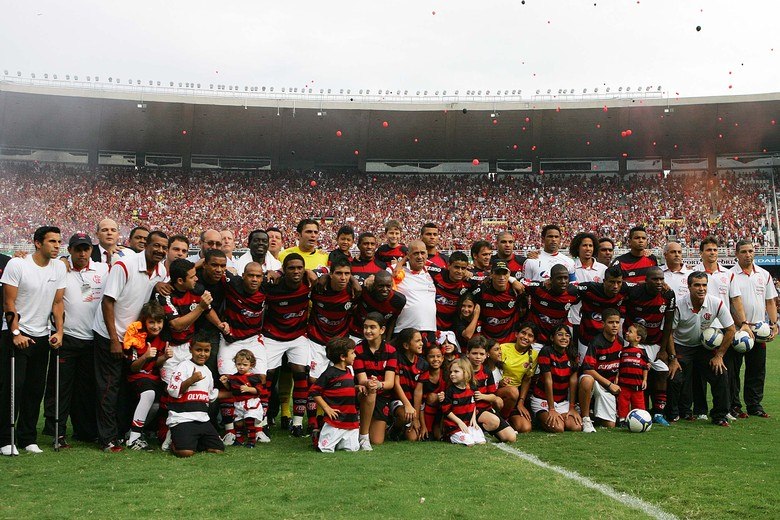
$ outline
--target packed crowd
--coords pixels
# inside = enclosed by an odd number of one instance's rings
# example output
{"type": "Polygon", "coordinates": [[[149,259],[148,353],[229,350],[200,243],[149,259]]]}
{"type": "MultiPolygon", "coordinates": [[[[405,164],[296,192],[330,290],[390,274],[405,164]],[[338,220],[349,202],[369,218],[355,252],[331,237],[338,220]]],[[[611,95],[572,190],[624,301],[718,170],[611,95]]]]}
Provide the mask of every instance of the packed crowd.
{"type": "Polygon", "coordinates": [[[0,254],[4,313],[0,368],[0,453],[41,453],[36,424],[44,401],[44,434],[52,436],[55,450],[71,447],[66,436],[69,419],[74,439],[97,442],[104,451],[154,450],[150,438],[157,436],[163,449],[185,458],[199,451],[222,452],[226,445],[253,448],[281,431],[296,437],[310,436],[315,449],[321,452],[370,450],[388,440],[442,440],[469,446],[486,442],[486,434],[506,443],[531,430],[596,432],[596,427],[670,425],[679,420],[707,419],[719,427],[750,417],[769,417],[762,406],[767,344],[777,335],[777,291],[770,275],[754,263],[754,241],[742,238],[735,243],[737,264],[727,271],[718,262],[719,237],[710,235],[700,240],[701,263],[691,268],[683,265],[680,242],[663,241],[665,268],[649,253],[647,229],[636,224],[627,231],[627,253],[615,257],[615,240],[585,231],[572,236],[567,255],[561,252],[562,226],[548,223],[538,233],[541,249],[524,257],[516,252],[517,236],[507,229],[467,243],[471,256],[457,250],[447,257],[440,249],[443,226],[429,222],[412,231],[393,218],[357,235],[350,225],[340,225],[330,254],[320,249],[321,224],[309,218],[299,220],[290,234],[275,227],[248,231],[249,253],[236,259],[232,231],[208,229],[199,232],[200,253],[188,258],[188,236],[135,227],[124,246],[119,245],[119,224],[105,217],[94,226],[97,242],[81,231],[67,239],[67,256],[61,257],[61,229],[45,225],[34,230],[34,254],[12,258],[0,254]]]}
{"type": "Polygon", "coordinates": [[[636,174],[625,178],[595,174],[576,175],[468,176],[369,176],[354,172],[343,173],[211,171],[191,171],[102,167],[98,170],[49,164],[0,164],[0,204],[4,209],[0,230],[0,243],[12,244],[27,241],[36,227],[47,222],[59,222],[65,234],[89,230],[104,214],[115,214],[123,237],[136,225],[158,224],[167,232],[178,232],[195,237],[205,221],[220,229],[232,228],[242,246],[252,228],[276,226],[287,236],[293,233],[297,219],[303,210],[322,225],[322,244],[327,250],[335,247],[337,228],[346,221],[359,232],[380,229],[385,221],[394,217],[415,226],[430,221],[441,223],[441,243],[444,250],[466,249],[471,242],[505,228],[513,229],[520,248],[538,248],[542,214],[550,221],[565,222],[564,235],[570,239],[577,230],[615,237],[622,244],[632,215],[643,215],[645,227],[656,244],[673,232],[679,241],[694,248],[707,235],[716,235],[725,245],[747,236],[762,246],[767,241],[766,208],[768,190],[753,182],[763,174],[730,173],[714,177],[706,173],[672,173],[668,177],[636,174]]]}

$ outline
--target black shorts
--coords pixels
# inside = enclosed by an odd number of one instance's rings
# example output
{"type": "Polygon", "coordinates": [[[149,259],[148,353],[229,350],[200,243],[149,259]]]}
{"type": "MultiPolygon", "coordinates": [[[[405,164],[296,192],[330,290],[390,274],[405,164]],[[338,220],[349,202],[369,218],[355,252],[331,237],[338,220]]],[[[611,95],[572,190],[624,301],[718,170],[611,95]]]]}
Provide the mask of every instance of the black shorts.
{"type": "Polygon", "coordinates": [[[178,424],[170,429],[173,446],[175,450],[204,451],[211,449],[224,451],[225,446],[211,422],[201,422],[193,421],[178,424]]]}
{"type": "Polygon", "coordinates": [[[372,415],[373,419],[380,420],[390,424],[394,422],[393,414],[391,412],[391,404],[393,400],[389,396],[383,395],[377,395],[376,401],[372,415]]]}
{"type": "Polygon", "coordinates": [[[135,392],[139,395],[144,392],[150,390],[155,392],[155,401],[158,401],[163,392],[165,383],[160,379],[140,378],[132,382],[132,386],[135,392]]]}

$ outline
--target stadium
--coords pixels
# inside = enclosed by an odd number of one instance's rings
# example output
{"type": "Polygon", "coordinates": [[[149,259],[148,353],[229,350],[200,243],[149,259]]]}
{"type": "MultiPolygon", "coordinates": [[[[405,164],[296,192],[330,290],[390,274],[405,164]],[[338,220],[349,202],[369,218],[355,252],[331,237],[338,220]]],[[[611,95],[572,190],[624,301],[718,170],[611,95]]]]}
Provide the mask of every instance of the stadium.
{"type": "MultiPolygon", "coordinates": [[[[517,256],[536,258],[545,246],[546,224],[559,225],[563,254],[579,232],[612,239],[615,257],[632,251],[632,228],[642,226],[648,237],[647,251],[665,265],[668,243],[680,243],[685,266],[700,264],[708,237],[717,238],[717,260],[726,270],[737,264],[741,241],[753,244],[755,264],[770,273],[772,288],[780,274],[780,239],[776,182],[780,182],[780,92],[684,96],[657,85],[563,89],[371,89],[224,83],[214,80],[188,82],[33,72],[0,70],[0,252],[20,257],[37,255],[32,235],[41,225],[61,228],[63,256],[71,234],[95,235],[103,218],[115,219],[121,245],[137,226],[187,237],[191,258],[204,258],[206,230],[230,230],[235,237],[235,256],[254,258],[251,242],[257,229],[279,229],[285,249],[297,246],[300,219],[313,219],[319,230],[318,246],[325,254],[338,249],[340,228],[352,227],[351,257],[361,259],[357,236],[369,232],[382,245],[388,220],[402,223],[402,242],[411,246],[429,221],[438,226],[440,253],[465,252],[475,272],[472,244],[485,239],[497,250],[501,233],[512,233],[517,256]]],[[[44,454],[0,458],[5,467],[0,483],[9,493],[0,505],[0,516],[76,517],[96,514],[141,517],[264,513],[283,518],[366,517],[370,518],[539,516],[636,518],[773,517],[780,508],[776,479],[780,362],[773,334],[766,344],[765,400],[766,419],[746,415],[725,428],[710,427],[707,421],[683,420],[636,435],[622,428],[599,428],[596,435],[545,432],[538,425],[512,443],[493,441],[466,450],[448,443],[389,441],[366,453],[316,454],[309,441],[266,426],[272,441],[251,451],[228,445],[223,455],[205,454],[188,459],[128,449],[104,454],[90,442],[72,439],[73,425],[68,426],[69,449],[50,450],[51,436],[38,434],[44,454]]],[[[4,327],[2,349],[16,349],[4,327]]],[[[42,405],[38,430],[46,432],[42,405]]]]}

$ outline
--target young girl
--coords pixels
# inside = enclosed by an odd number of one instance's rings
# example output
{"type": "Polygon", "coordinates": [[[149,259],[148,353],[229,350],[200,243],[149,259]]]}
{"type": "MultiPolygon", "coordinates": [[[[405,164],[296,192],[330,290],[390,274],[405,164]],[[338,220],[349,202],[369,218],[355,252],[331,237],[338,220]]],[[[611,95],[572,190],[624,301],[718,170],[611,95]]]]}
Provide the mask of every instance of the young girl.
{"type": "Polygon", "coordinates": [[[445,369],[455,360],[460,357],[460,351],[454,331],[439,331],[437,334],[437,338],[436,342],[439,346],[444,357],[444,363],[445,369]]]}
{"type": "Polygon", "coordinates": [[[260,442],[270,442],[270,438],[262,431],[262,427],[257,427],[263,419],[263,411],[259,396],[265,391],[261,376],[252,372],[257,363],[254,355],[249,349],[243,349],[238,351],[233,359],[236,369],[236,373],[232,375],[221,375],[220,382],[233,395],[226,399],[222,399],[220,405],[226,432],[223,442],[227,445],[235,444],[244,445],[248,448],[254,448],[256,440],[260,442]],[[240,423],[241,431],[237,434],[233,422],[240,423]]]}
{"type": "Polygon", "coordinates": [[[366,315],[363,326],[363,339],[355,348],[356,357],[353,366],[357,384],[364,389],[360,391],[360,418],[359,441],[361,450],[370,451],[372,444],[380,444],[384,442],[387,425],[392,424],[393,420],[390,410],[391,392],[395,385],[395,377],[397,365],[397,359],[395,347],[383,341],[386,321],[381,313],[371,312],[366,315]]]}
{"type": "Polygon", "coordinates": [[[450,442],[470,446],[477,444],[484,444],[486,440],[477,422],[474,392],[472,388],[473,382],[473,374],[471,363],[466,359],[458,359],[450,366],[449,373],[450,384],[445,391],[442,400],[443,429],[445,436],[449,437],[450,442]]]}
{"type": "Polygon", "coordinates": [[[480,332],[481,328],[479,325],[480,307],[475,298],[471,292],[466,292],[460,298],[458,302],[458,312],[453,329],[455,333],[458,344],[465,347],[469,339],[475,334],[480,332]]]}
{"type": "Polygon", "coordinates": [[[150,301],[142,307],[138,321],[130,324],[125,333],[123,341],[126,358],[130,361],[130,372],[128,380],[140,398],[133,415],[127,447],[133,450],[154,451],[142,435],[146,420],[155,402],[159,401],[164,388],[160,375],[160,368],[172,355],[172,348],[160,338],[164,323],[165,313],[163,307],[154,301],[150,301]]]}
{"type": "Polygon", "coordinates": [[[485,365],[488,351],[495,345],[495,341],[482,335],[474,335],[467,345],[467,357],[473,371],[473,387],[475,391],[474,395],[477,409],[477,423],[484,431],[489,433],[502,442],[515,442],[516,434],[507,421],[497,415],[495,410],[500,410],[503,406],[503,401],[495,394],[497,387],[492,375],[485,365]]]}
{"type": "Polygon", "coordinates": [[[524,322],[520,326],[515,343],[506,343],[501,345],[501,354],[503,362],[503,377],[499,383],[499,388],[496,393],[504,400],[504,407],[501,414],[508,413],[508,421],[518,433],[527,433],[531,431],[532,423],[532,417],[526,406],[526,401],[536,369],[538,352],[532,348],[535,342],[538,330],[532,322],[524,322]]]}
{"type": "Polygon", "coordinates": [[[414,408],[423,414],[423,419],[420,423],[420,439],[437,439],[441,438],[441,408],[439,398],[439,394],[444,392],[446,388],[446,383],[442,368],[444,361],[444,355],[439,345],[433,345],[426,354],[426,360],[429,368],[419,376],[414,393],[414,408]]]}
{"type": "Polygon", "coordinates": [[[500,384],[503,379],[503,364],[501,344],[491,340],[484,363],[485,370],[491,373],[496,384],[500,384]]]}
{"type": "Polygon", "coordinates": [[[571,342],[571,333],[567,325],[557,325],[551,333],[551,344],[546,345],[540,350],[537,360],[540,374],[534,386],[531,398],[531,410],[536,416],[543,429],[549,432],[558,433],[565,431],[582,431],[582,420],[575,408],[577,385],[576,353],[572,354],[568,349],[571,342]]]}
{"type": "Polygon", "coordinates": [[[420,374],[428,368],[427,363],[422,357],[423,347],[423,341],[421,333],[413,328],[405,328],[395,337],[391,343],[397,350],[398,365],[394,388],[395,398],[391,403],[391,412],[395,419],[396,430],[401,430],[397,426],[404,425],[403,434],[407,440],[414,441],[419,440],[422,428],[419,406],[413,405],[413,397],[420,374]]]}

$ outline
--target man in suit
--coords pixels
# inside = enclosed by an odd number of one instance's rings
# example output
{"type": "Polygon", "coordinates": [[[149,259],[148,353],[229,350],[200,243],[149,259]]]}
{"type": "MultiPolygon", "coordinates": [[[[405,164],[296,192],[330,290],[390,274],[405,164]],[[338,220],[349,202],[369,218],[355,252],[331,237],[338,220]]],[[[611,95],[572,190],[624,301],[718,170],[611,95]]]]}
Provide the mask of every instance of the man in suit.
{"type": "Polygon", "coordinates": [[[111,264],[111,258],[117,250],[117,244],[119,237],[119,232],[117,223],[111,219],[107,218],[100,221],[96,228],[96,232],[98,239],[98,245],[92,249],[91,258],[92,262],[99,262],[111,264]]]}

